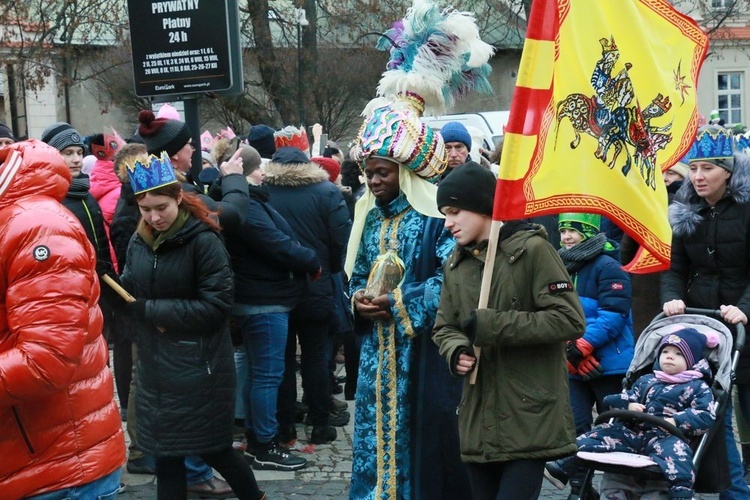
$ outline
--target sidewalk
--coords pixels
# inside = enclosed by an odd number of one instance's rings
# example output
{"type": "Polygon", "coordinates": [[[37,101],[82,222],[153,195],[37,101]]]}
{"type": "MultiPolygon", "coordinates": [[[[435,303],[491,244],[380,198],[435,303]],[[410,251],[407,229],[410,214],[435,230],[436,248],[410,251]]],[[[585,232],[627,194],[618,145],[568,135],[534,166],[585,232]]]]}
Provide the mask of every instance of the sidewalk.
{"type": "MultiPolygon", "coordinates": [[[[323,499],[348,499],[348,490],[351,467],[354,402],[349,400],[349,408],[352,418],[347,426],[337,428],[338,438],[330,445],[308,445],[305,426],[301,424],[297,425],[299,439],[296,446],[305,450],[294,452],[308,460],[308,466],[295,472],[261,471],[253,471],[260,486],[267,494],[269,499],[308,498],[323,499]]],[[[150,475],[131,475],[123,468],[122,482],[126,484],[126,491],[118,496],[118,499],[131,500],[150,500],[156,497],[155,477],[150,475]]],[[[127,428],[124,422],[123,429],[127,428]]]]}

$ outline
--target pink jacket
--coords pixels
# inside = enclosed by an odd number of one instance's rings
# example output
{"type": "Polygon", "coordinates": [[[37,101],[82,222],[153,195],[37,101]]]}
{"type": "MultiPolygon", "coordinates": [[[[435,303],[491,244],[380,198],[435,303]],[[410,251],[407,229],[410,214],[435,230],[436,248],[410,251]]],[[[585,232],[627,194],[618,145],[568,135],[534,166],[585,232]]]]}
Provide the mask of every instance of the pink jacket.
{"type": "Polygon", "coordinates": [[[105,223],[105,229],[110,246],[111,259],[116,271],[120,271],[114,250],[111,243],[110,232],[110,228],[115,212],[117,203],[120,196],[121,182],[117,176],[113,169],[113,161],[96,159],[90,174],[90,192],[99,203],[105,223]]]}

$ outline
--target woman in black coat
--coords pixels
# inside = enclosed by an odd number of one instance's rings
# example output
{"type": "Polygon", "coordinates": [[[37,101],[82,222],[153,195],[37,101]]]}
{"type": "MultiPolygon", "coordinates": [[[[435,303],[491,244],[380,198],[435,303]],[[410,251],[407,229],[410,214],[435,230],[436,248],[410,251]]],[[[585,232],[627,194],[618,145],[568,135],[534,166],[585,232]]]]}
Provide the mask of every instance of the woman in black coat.
{"type": "Polygon", "coordinates": [[[233,278],[228,255],[220,238],[218,224],[197,197],[183,192],[167,158],[162,156],[162,166],[152,164],[148,172],[139,162],[129,175],[142,218],[129,245],[122,283],[138,300],[126,307],[139,323],[137,375],[139,387],[136,399],[138,415],[137,425],[139,445],[157,460],[157,498],[187,498],[184,456],[199,455],[222,474],[239,498],[256,500],[264,497],[247,462],[232,448],[235,380],[232,348],[229,334],[228,319],[232,304],[233,278]],[[159,172],[159,180],[151,174],[159,172]]]}
{"type": "MultiPolygon", "coordinates": [[[[689,173],[669,208],[670,223],[673,231],[670,269],[662,276],[661,293],[664,313],[669,316],[684,313],[685,307],[720,310],[722,318],[728,324],[747,323],[750,312],[750,157],[743,154],[733,155],[731,138],[724,128],[710,125],[700,129],[695,144],[689,153],[689,173]]],[[[750,490],[743,480],[744,473],[732,431],[732,408],[729,404],[725,416],[725,426],[732,488],[722,494],[722,498],[750,498],[750,490]]],[[[750,415],[750,352],[745,348],[739,360],[736,382],[740,404],[744,415],[750,415]]]]}

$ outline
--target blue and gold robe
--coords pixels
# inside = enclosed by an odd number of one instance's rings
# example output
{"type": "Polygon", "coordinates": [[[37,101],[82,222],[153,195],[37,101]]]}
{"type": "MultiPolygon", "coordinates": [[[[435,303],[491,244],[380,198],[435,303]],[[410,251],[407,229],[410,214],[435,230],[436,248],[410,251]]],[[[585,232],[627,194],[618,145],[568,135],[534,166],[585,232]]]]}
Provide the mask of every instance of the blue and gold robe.
{"type": "Polygon", "coordinates": [[[393,317],[387,321],[367,322],[358,332],[363,334],[355,408],[352,482],[349,497],[353,499],[387,499],[438,498],[446,493],[443,483],[469,491],[459,454],[455,411],[460,399],[461,380],[451,376],[430,337],[439,302],[443,275],[442,266],[452,251],[455,241],[443,227],[443,221],[423,215],[412,208],[403,194],[385,206],[377,206],[368,212],[350,283],[351,293],[364,289],[373,261],[388,249],[391,238],[398,238],[398,254],[405,264],[405,275],[401,286],[389,294],[393,317]]]}

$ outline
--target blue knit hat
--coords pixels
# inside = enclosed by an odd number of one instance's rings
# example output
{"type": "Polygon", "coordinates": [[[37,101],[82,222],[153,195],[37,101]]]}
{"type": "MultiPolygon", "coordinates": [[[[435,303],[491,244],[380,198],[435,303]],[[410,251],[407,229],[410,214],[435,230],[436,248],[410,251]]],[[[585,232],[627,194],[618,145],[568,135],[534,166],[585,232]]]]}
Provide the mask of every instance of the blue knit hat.
{"type": "Polygon", "coordinates": [[[440,130],[440,133],[443,138],[444,143],[455,142],[459,142],[465,144],[470,151],[472,142],[471,136],[465,126],[459,122],[455,121],[446,123],[440,130]]]}
{"type": "Polygon", "coordinates": [[[260,124],[252,126],[249,131],[245,142],[257,150],[261,157],[270,159],[276,151],[276,147],[274,137],[275,130],[269,126],[260,124]]]}
{"type": "Polygon", "coordinates": [[[690,328],[686,328],[666,335],[661,340],[657,351],[660,355],[664,346],[669,345],[673,345],[681,351],[686,361],[687,367],[690,368],[696,364],[703,356],[704,351],[707,345],[707,337],[694,329],[690,328]]]}

